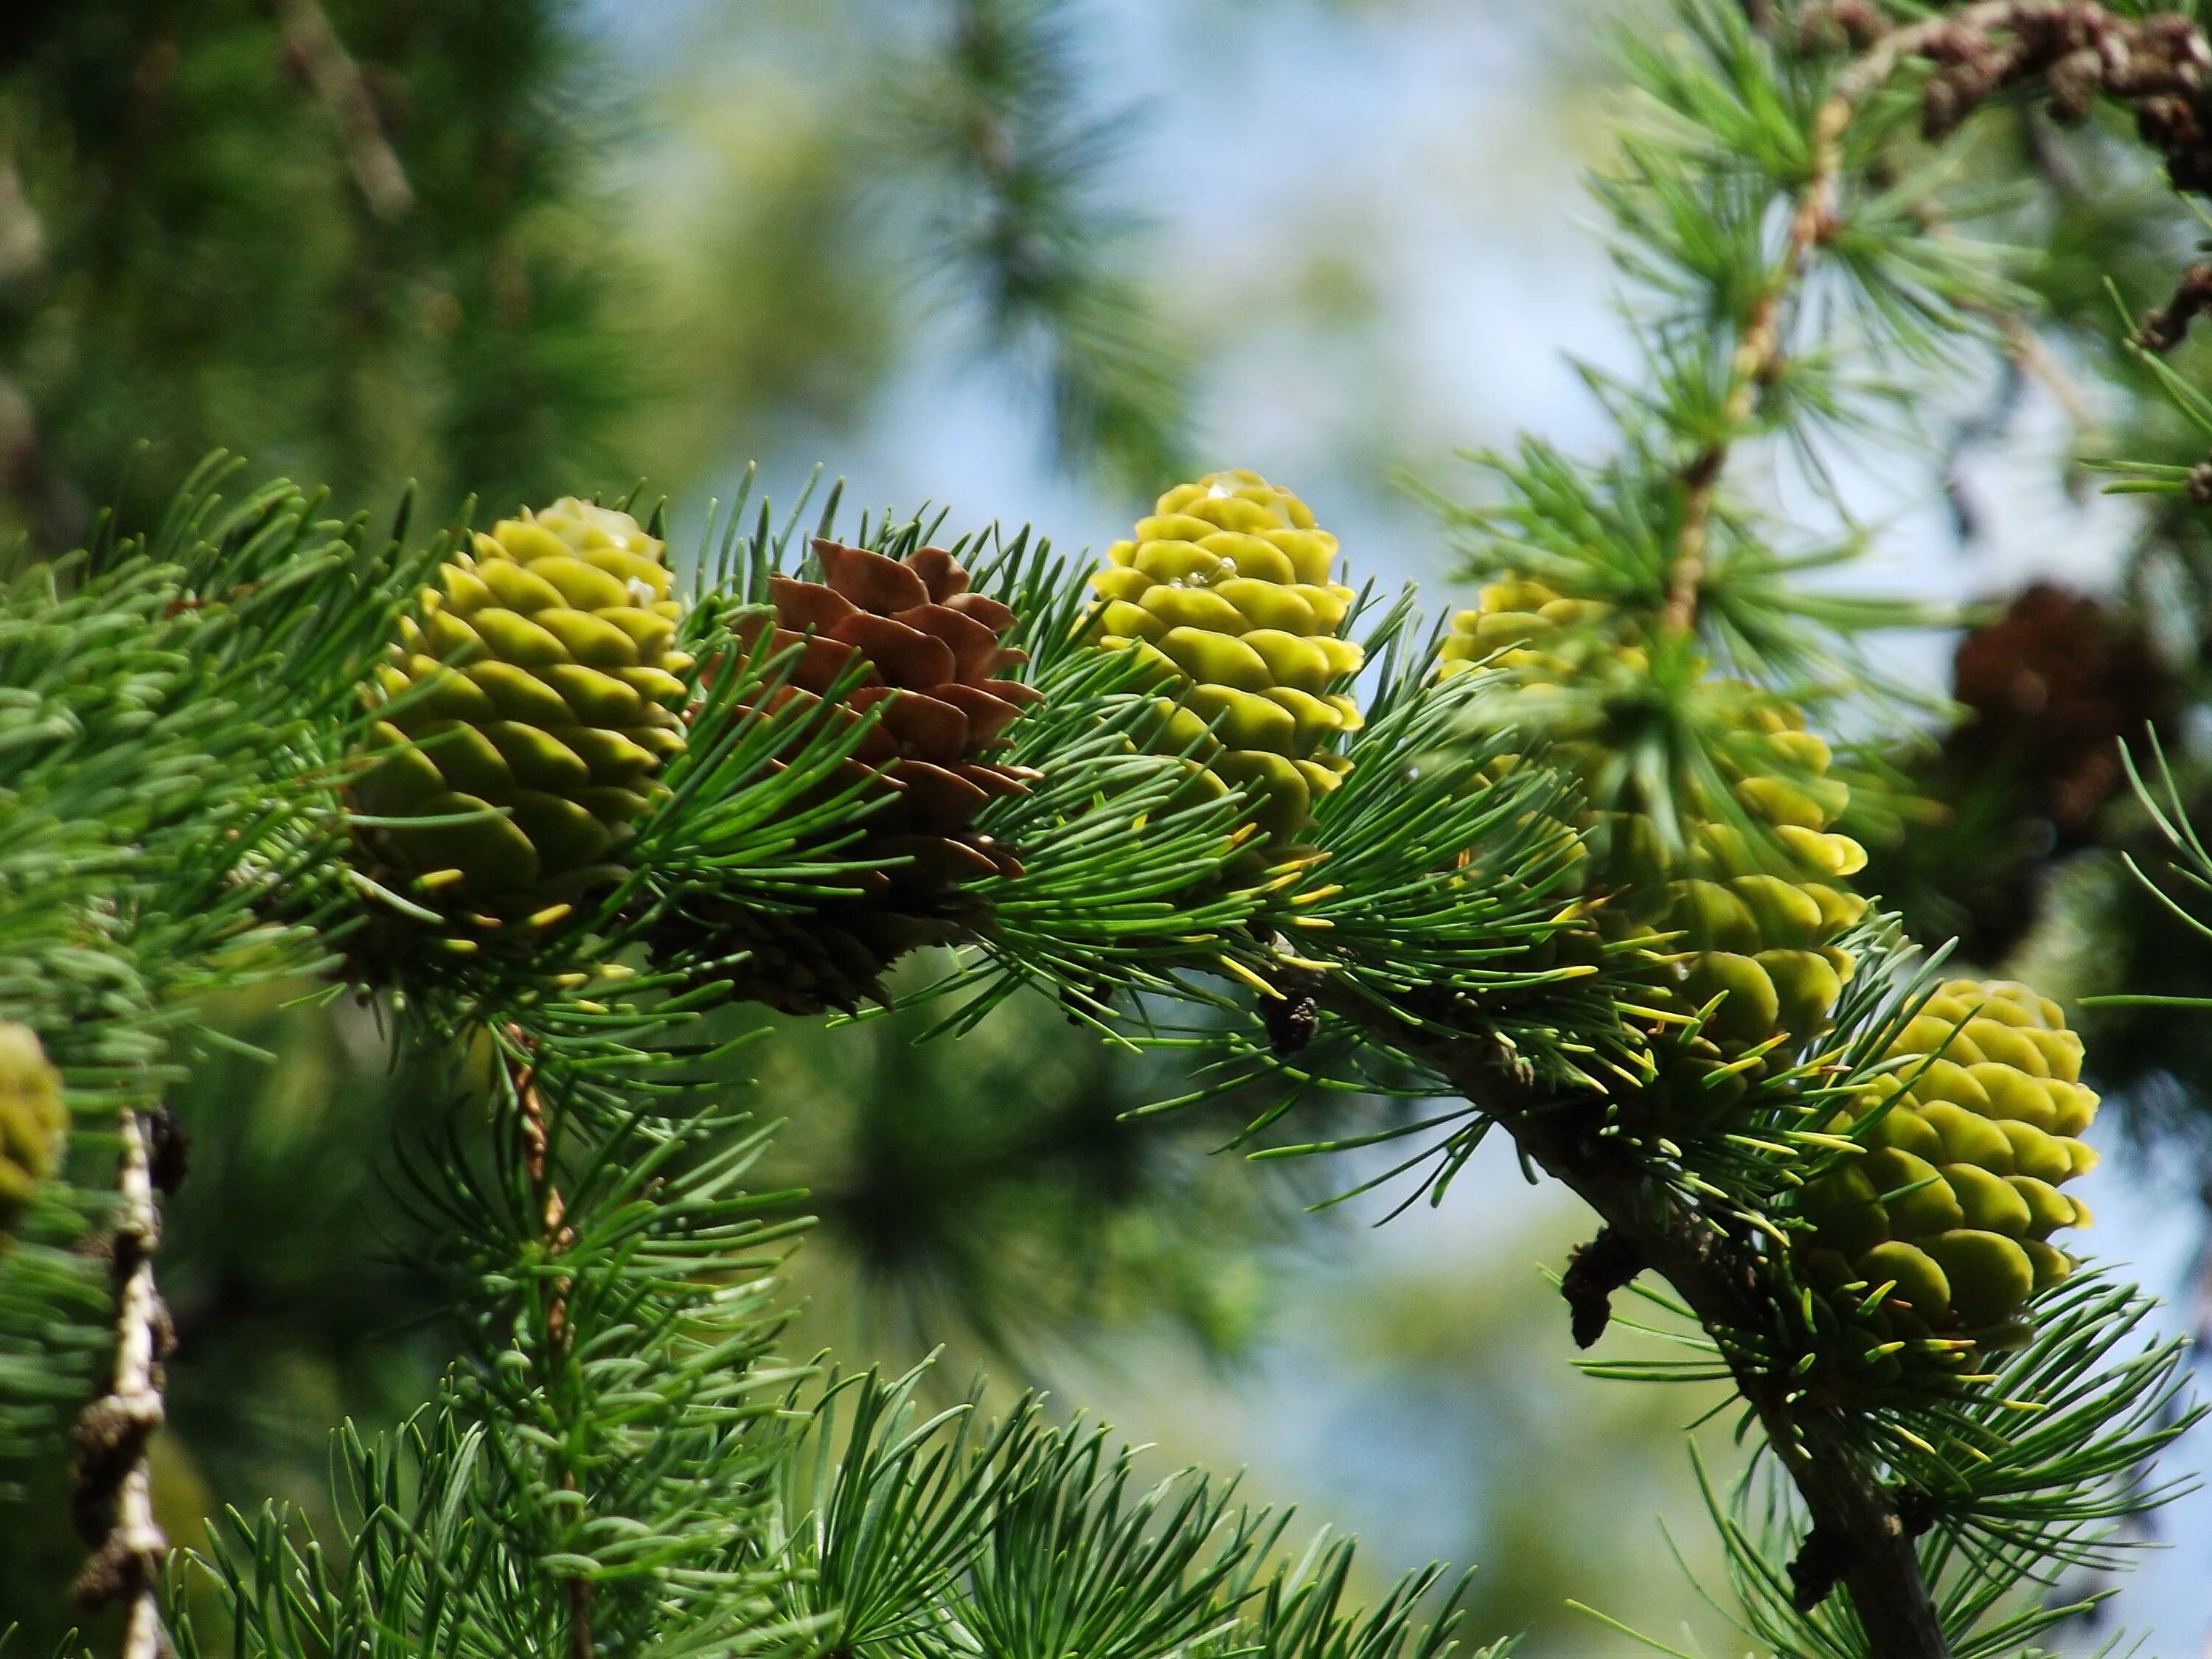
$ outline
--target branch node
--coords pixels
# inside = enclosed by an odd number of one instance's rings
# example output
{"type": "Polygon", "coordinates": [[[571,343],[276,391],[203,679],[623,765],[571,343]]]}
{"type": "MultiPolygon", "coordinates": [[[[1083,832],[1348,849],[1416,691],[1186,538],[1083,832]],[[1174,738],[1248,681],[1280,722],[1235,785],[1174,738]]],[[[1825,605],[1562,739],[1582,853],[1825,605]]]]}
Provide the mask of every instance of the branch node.
{"type": "Polygon", "coordinates": [[[1792,1586],[1792,1605],[1799,1613],[1810,1613],[1822,1604],[1839,1585],[1849,1568],[1851,1553],[1847,1541],[1817,1524],[1807,1537],[1796,1557],[1789,1564],[1788,1572],[1792,1586]]]}
{"type": "Polygon", "coordinates": [[[1912,1486],[1899,1483],[1892,1492],[1899,1524],[1906,1537],[1916,1540],[1926,1534],[1941,1517],[1942,1504],[1936,1496],[1912,1486]]]}
{"type": "Polygon", "coordinates": [[[2194,318],[2212,307],[2212,262],[2201,262],[2190,267],[2183,275],[2167,304],[2146,314],[2135,336],[2136,343],[2146,350],[2162,354],[2179,345],[2185,338],[2194,318]]]}
{"type": "Polygon", "coordinates": [[[1609,1225],[1603,1227],[1590,1243],[1575,1247],[1561,1283],[1561,1293],[1571,1310],[1571,1334],[1578,1349],[1589,1349],[1601,1338],[1611,1322],[1611,1295],[1630,1284],[1646,1267],[1642,1256],[1626,1237],[1609,1225]]]}
{"type": "Polygon", "coordinates": [[[1279,1057],[1290,1057],[1305,1050],[1320,1028],[1320,1011],[1316,999],[1325,976],[1308,969],[1285,967],[1276,971],[1275,984],[1281,996],[1261,999],[1259,1012],[1273,1052],[1279,1057]]]}
{"type": "Polygon", "coordinates": [[[173,1194],[183,1183],[188,1174],[191,1148],[191,1137],[180,1121],[166,1103],[160,1103],[149,1113],[149,1177],[155,1190],[164,1195],[173,1194]]]}
{"type": "Polygon", "coordinates": [[[1262,1006],[1262,1019],[1274,1054],[1283,1058],[1295,1055],[1308,1047],[1320,1027],[1319,1010],[1312,994],[1297,994],[1279,1001],[1270,1000],[1262,1006]]]}

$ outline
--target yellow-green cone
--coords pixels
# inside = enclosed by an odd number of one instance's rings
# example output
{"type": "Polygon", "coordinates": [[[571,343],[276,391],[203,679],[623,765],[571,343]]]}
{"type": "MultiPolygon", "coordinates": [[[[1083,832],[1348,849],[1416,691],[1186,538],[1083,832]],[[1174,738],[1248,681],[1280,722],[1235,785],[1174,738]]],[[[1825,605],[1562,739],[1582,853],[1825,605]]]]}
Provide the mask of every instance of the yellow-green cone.
{"type": "Polygon", "coordinates": [[[1167,492],[1128,540],[1115,544],[1091,583],[1103,600],[1095,626],[1102,644],[1143,652],[1157,668],[1163,694],[1163,743],[1190,750],[1214,781],[1246,790],[1257,803],[1254,820],[1271,843],[1289,843],[1309,821],[1314,799],[1337,787],[1349,763],[1327,745],[1361,725],[1357,704],[1336,687],[1361,666],[1360,647],[1338,636],[1354,596],[1332,577],[1338,546],[1298,498],[1248,471],[1218,472],[1167,492]]]}
{"type": "Polygon", "coordinates": [[[419,616],[405,619],[373,696],[387,711],[371,735],[379,758],[356,783],[356,803],[366,815],[403,819],[477,815],[466,823],[381,825],[366,833],[372,852],[419,898],[457,902],[498,917],[543,912],[618,870],[621,844],[651,803],[662,763],[684,746],[682,707],[690,659],[672,648],[679,616],[662,544],[627,514],[569,498],[498,524],[441,568],[437,587],[423,590],[419,616]]]}
{"type": "Polygon", "coordinates": [[[4,1249],[18,1222],[58,1164],[67,1123],[59,1075],[48,1061],[36,1034],[19,1024],[0,1020],[0,1249],[4,1249]]]}
{"type": "Polygon", "coordinates": [[[2027,1334],[2022,1316],[2028,1297],[2070,1274],[2075,1262],[2050,1239],[2061,1228],[2089,1224],[2087,1208],[2059,1188],[2094,1165],[2097,1155],[2080,1138],[2096,1114],[2097,1096],[2079,1082],[2081,1046],[2055,1005],[2018,983],[1960,980],[1945,983],[1891,1047],[1899,1067],[1831,1128],[1854,1134],[1869,1151],[1806,1188],[1800,1209],[1814,1225],[1796,1237],[1801,1273],[1823,1297],[1825,1321],[1848,1335],[1839,1345],[1858,1380],[1893,1384],[1918,1367],[1968,1371],[1978,1349],[2014,1345],[2027,1334]],[[1891,1354],[1877,1351],[1893,1341],[1906,1345],[1891,1354]]]}
{"type": "MultiPolygon", "coordinates": [[[[1730,716],[1743,739],[1716,759],[1752,832],[1726,820],[1722,803],[1707,803],[1709,821],[1694,826],[1686,848],[1667,849],[1652,822],[1640,812],[1590,813],[1582,823],[1592,854],[1585,870],[1593,885],[1611,896],[1597,915],[1612,936],[1674,935],[1661,950],[1675,959],[1655,969],[1654,1000],[1670,1012],[1696,1012],[1720,998],[1703,1035],[1718,1055],[1731,1058],[1778,1037],[1807,1038],[1826,1028],[1854,963],[1837,942],[1863,915],[1868,904],[1841,883],[1864,865],[1865,852],[1854,840],[1830,830],[1848,799],[1845,787],[1827,776],[1829,749],[1794,713],[1747,696],[1730,716]]],[[[1442,648],[1440,674],[1448,677],[1486,661],[1531,685],[1615,678],[1629,694],[1648,667],[1638,645],[1605,638],[1587,626],[1611,614],[1602,603],[1563,598],[1541,584],[1510,576],[1484,588],[1475,608],[1457,614],[1442,648]]],[[[1550,758],[1587,780],[1596,778],[1616,749],[1601,730],[1564,735],[1550,745],[1550,758]]],[[[1716,709],[1728,708],[1731,683],[1712,681],[1716,709]]]]}

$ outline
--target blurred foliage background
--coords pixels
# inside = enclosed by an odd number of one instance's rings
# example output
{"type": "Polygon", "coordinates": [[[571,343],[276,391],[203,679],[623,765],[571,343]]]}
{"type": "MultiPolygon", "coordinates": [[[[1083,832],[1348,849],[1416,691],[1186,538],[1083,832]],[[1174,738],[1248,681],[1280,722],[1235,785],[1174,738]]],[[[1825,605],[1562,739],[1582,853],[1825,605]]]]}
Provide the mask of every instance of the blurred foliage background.
{"type": "MultiPolygon", "coordinates": [[[[0,522],[16,560],[76,545],[104,508],[137,523],[207,449],[331,487],[335,510],[388,513],[410,480],[431,516],[653,481],[689,520],[755,456],[786,489],[827,458],[869,502],[950,500],[957,522],[1032,516],[1070,544],[1107,540],[1186,461],[1260,466],[1315,499],[1364,569],[1393,579],[1442,574],[1438,534],[1390,475],[1448,476],[1449,451],[1529,426],[1571,441],[1586,395],[1559,349],[1604,366],[1621,342],[1573,191],[1603,143],[1601,20],[1636,0],[22,0],[0,10],[0,522]]],[[[1486,1155],[1449,1208],[1372,1230],[1389,1197],[1312,1211],[1356,1174],[1219,1155],[1249,1102],[1133,1128],[1122,1114],[1176,1090],[1164,1063],[1109,1051],[1049,1005],[1015,1002],[961,1045],[909,1046],[927,1014],[833,1028],[763,1018],[732,1068],[781,1133],[762,1180],[817,1222],[789,1267],[805,1307],[793,1341],[896,1365],[942,1345],[1005,1389],[1036,1382],[1155,1443],[1157,1464],[1249,1465],[1249,1492],[1362,1531],[1376,1579],[1439,1555],[1475,1564],[1474,1630],[1528,1629],[1532,1656],[1636,1651],[1569,1597],[1685,1646],[1731,1650],[1661,1529],[1711,1569],[1682,1431],[1711,1401],[1577,1378],[1548,1265],[1586,1229],[1574,1205],[1486,1155]]],[[[1979,967],[2031,969],[2062,993],[2212,991],[2212,951],[2123,878],[2122,858],[2154,853],[2115,743],[2153,725],[2173,743],[2191,811],[2212,814],[2204,738],[2212,544],[2194,514],[2043,520],[2077,543],[2055,559],[2004,526],[1996,455],[2088,499],[2083,455],[2202,460],[2203,441],[2143,397],[2100,282],[2148,306],[2196,234],[2131,149],[2097,131],[2059,138],[2026,116],[1979,135],[1997,165],[2048,185],[2014,225],[2064,327],[1959,391],[1951,476],[1902,522],[1902,556],[1988,609],[1956,645],[1954,708],[1869,763],[1899,782],[1878,886],[1979,967]]],[[[196,1148],[163,1259],[179,1332],[159,1498],[174,1539],[224,1504],[275,1495],[319,1510],[329,1426],[385,1424],[424,1395],[449,1352],[406,1194],[410,1151],[467,1133],[350,1006],[315,1012],[276,994],[233,1008],[177,1108],[196,1148]]],[[[2188,1019],[2118,1009],[2094,1016],[2090,1049],[2164,1184],[2200,1185],[2212,1117],[2212,1043],[2188,1019]]],[[[53,1491],[0,1497],[0,1623],[50,1646],[51,1584],[76,1562],[53,1491]]],[[[1700,1431],[1717,1463],[1733,1455],[1723,1422],[1700,1431]]]]}

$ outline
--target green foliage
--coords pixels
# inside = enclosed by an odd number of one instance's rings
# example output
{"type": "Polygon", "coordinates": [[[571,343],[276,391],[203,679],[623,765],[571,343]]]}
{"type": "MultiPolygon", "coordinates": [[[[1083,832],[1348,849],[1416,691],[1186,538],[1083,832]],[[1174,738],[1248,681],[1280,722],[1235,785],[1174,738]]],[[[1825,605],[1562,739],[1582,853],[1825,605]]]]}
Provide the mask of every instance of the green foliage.
{"type": "MultiPolygon", "coordinates": [[[[323,929],[338,922],[349,896],[330,775],[359,729],[352,688],[392,623],[393,593],[416,567],[353,527],[318,520],[319,503],[277,484],[223,509],[202,483],[187,492],[151,544],[124,542],[17,579],[4,614],[12,736],[0,763],[9,824],[4,873],[11,1017],[36,1033],[63,1076],[70,1109],[95,1146],[122,1109],[145,1105],[176,1075],[198,997],[283,979],[332,961],[323,929]]],[[[83,1218],[54,1212],[36,1217],[7,1277],[44,1275],[58,1309],[97,1310],[96,1264],[52,1252],[83,1231],[83,1218]]],[[[65,1322],[29,1317],[0,1339],[28,1365],[40,1352],[81,1364],[83,1345],[65,1322]]],[[[72,1391],[64,1384],[25,1389],[52,1406],[72,1391]]]]}
{"type": "Polygon", "coordinates": [[[1164,1316],[1212,1355],[1237,1356],[1267,1324],[1266,1252],[1295,1242],[1297,1201],[1322,1195],[1309,1183],[1255,1182],[1233,1162],[1210,1156],[1242,1124],[1236,1100],[1137,1134],[1122,1120],[1182,1082],[1175,1057],[1102,1049],[1094,1030],[1039,996],[1019,996],[949,1041],[925,1041],[944,1011],[930,1003],[832,1031],[784,1021],[732,1058],[764,1100],[794,1107],[763,1158],[763,1185],[806,1187],[795,1206],[816,1222],[786,1274],[806,1302],[803,1339],[899,1355],[979,1346],[1015,1375],[1037,1375],[1058,1355],[1102,1353],[1164,1316]]]}
{"type": "MultiPolygon", "coordinates": [[[[1644,366],[1636,384],[1591,377],[1621,429],[1616,460],[1577,466],[1537,444],[1493,466],[1505,503],[1456,510],[1474,574],[1542,581],[1574,614],[1541,686],[1515,659],[1422,646],[1411,598],[1351,610],[1380,669],[1296,844],[1255,836],[1266,779],[1190,801],[1191,763],[1233,739],[1234,698],[1170,705],[1134,653],[1101,647],[1067,562],[1024,532],[933,545],[940,518],[862,517],[854,553],[745,498],[709,528],[666,690],[685,743],[588,884],[529,915],[453,919],[387,880],[362,784],[374,711],[362,695],[468,525],[384,538],[279,484],[225,510],[200,477],[156,536],[33,571],[0,610],[0,919],[40,971],[0,982],[0,1010],[47,1045],[83,1127],[149,1106],[178,1076],[210,997],[308,976],[371,1003],[447,1130],[409,1147],[404,1192],[461,1350],[433,1402],[396,1434],[341,1436],[337,1516],[319,1528],[274,1505],[246,1514],[167,1586],[179,1651],[410,1653],[1205,1655],[1442,1659],[1452,1623],[1416,1618],[1437,1576],[1417,1573],[1369,1614],[1347,1610],[1345,1546],[1282,1554],[1287,1522],[1194,1473],[1147,1487],[1109,1432],[1023,1401],[992,1425],[969,1403],[933,1412],[927,1371],[844,1380],[783,1356],[777,1279],[798,1198],[753,1189],[769,1138],[735,1103],[726,1071],[762,1030],[729,1010],[774,996],[778,954],[866,920],[893,943],[826,1005],[878,996],[878,969],[923,941],[958,954],[912,998],[965,1042],[1026,991],[1182,1073],[1158,1109],[1215,1102],[1269,1158],[1410,1143],[1381,1176],[1436,1203],[1492,1133],[1595,1206],[1607,1230],[1565,1276],[1581,1340],[1641,1273],[1686,1358],[1594,1361],[1597,1375],[1726,1385],[1759,1453],[1735,1498],[1714,1497],[1747,1631],[1776,1652],[1867,1656],[2014,1651],[2061,1616],[2020,1600],[2057,1566],[2112,1559],[2106,1527],[2171,1495],[2138,1471],[2188,1425],[2176,1346],[2136,1345],[2142,1300],[2094,1275],[2025,1290],[1919,1342],[1988,1369],[1899,1364],[1844,1313],[1897,1315],[1917,1287],[1815,1273],[1844,1221],[1819,1198],[1911,1121],[1889,1100],[1938,1066],[1923,1027],[1937,966],[1884,916],[1820,917],[1844,966],[1809,1017],[1784,1019],[1695,928],[1612,927],[1609,915],[1669,920],[1674,856],[1717,834],[1824,835],[1839,793],[1793,711],[1893,718],[1857,636],[1920,613],[1811,593],[1804,582],[1856,544],[1790,551],[1740,484],[1739,455],[1779,451],[1817,475],[1826,445],[1864,436],[1911,375],[1943,372],[2025,295],[1988,246],[1949,231],[1974,199],[1914,153],[1894,62],[1762,33],[1722,0],[1684,0],[1674,33],[1632,52],[1641,112],[1598,194],[1615,219],[1644,366]],[[978,738],[960,696],[998,672],[1039,708],[978,738]],[[1004,852],[945,880],[898,879],[970,830],[1004,852]],[[1667,826],[1650,859],[1610,856],[1632,820],[1667,826]],[[817,612],[764,629],[762,607],[802,586],[817,612]],[[838,584],[841,561],[904,596],[864,603],[838,584]],[[975,585],[927,589],[910,559],[975,585]]],[[[949,243],[985,275],[998,337],[1048,337],[1064,436],[1146,475],[1170,458],[1163,381],[1125,348],[1126,292],[1078,260],[1096,134],[1069,127],[1054,9],[991,4],[961,12],[951,71],[920,107],[974,198],[949,243]]],[[[108,1207],[84,1136],[79,1159],[0,1265],[0,1426],[51,1447],[106,1304],[58,1249],[108,1207]]],[[[924,1184],[866,1218],[913,1224],[884,1252],[938,1252],[941,1293],[990,1339],[1037,1282],[942,1249],[947,1200],[988,1212],[994,1180],[1079,1195],[1081,1181],[1033,1176],[1101,1115],[1083,1100],[1076,1121],[861,1164],[924,1184]]],[[[1943,1192],[1997,1180],[2004,1147],[1946,1162],[1943,1192]]],[[[1193,1251],[1174,1237],[1109,1264],[1156,1273],[1193,1251]]],[[[2034,1079],[2066,1043],[2050,1029],[2013,1067],[2034,1079]]],[[[124,1299],[120,1378],[149,1316],[124,1299]]],[[[561,714],[559,640],[539,689],[561,714]]]]}
{"type": "Polygon", "coordinates": [[[196,7],[33,6],[0,62],[0,108],[6,111],[9,258],[0,301],[0,356],[25,422],[9,516],[53,551],[82,536],[89,508],[123,490],[132,518],[157,511],[161,484],[218,442],[329,480],[342,501],[359,502],[418,477],[442,511],[471,489],[500,503],[551,495],[553,482],[616,468],[617,428],[644,393],[636,330],[616,312],[624,261],[588,198],[587,165],[616,118],[604,79],[562,6],[525,0],[423,8],[228,3],[196,7]],[[126,486],[136,447],[151,433],[155,449],[126,486]]]}

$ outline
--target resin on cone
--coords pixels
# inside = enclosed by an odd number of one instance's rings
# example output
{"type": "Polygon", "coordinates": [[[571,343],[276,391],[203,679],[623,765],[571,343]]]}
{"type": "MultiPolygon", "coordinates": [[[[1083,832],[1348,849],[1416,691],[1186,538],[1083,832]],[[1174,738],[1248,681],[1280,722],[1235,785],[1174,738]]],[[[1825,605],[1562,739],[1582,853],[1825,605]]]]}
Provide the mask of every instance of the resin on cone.
{"type": "Polygon", "coordinates": [[[59,1074],[47,1059],[36,1034],[20,1024],[0,1020],[0,1249],[4,1249],[17,1224],[58,1163],[67,1124],[59,1074]]]}
{"type": "Polygon", "coordinates": [[[497,524],[442,567],[416,616],[404,618],[374,695],[384,713],[371,733],[376,759],[354,785],[359,809],[388,822],[366,831],[371,851],[412,896],[505,919],[554,911],[597,882],[620,876],[622,846],[659,791],[654,775],[685,745],[682,717],[690,658],[673,648],[680,614],[661,544],[628,514],[569,498],[497,524]]]}
{"type": "MultiPolygon", "coordinates": [[[[1635,803],[1587,812],[1581,824],[1590,853],[1583,872],[1592,886],[1607,896],[1596,915],[1613,938],[1651,936],[1655,1000],[1666,1013],[1711,1012],[1695,1044],[1721,1060],[1773,1042],[1806,1039],[1826,1029],[1855,963],[1838,942],[1867,910],[1867,902],[1842,884],[1865,864],[1865,852],[1856,841],[1831,829],[1849,799],[1842,783],[1826,775],[1831,758],[1826,744],[1803,728],[1802,716],[1738,684],[1714,678],[1698,688],[1736,739],[1713,757],[1730,799],[1702,805],[1702,822],[1692,824],[1686,844],[1670,848],[1652,818],[1635,803]]],[[[1572,684],[1617,695],[1618,706],[1633,707],[1650,662],[1642,647],[1600,626],[1613,616],[1613,607],[1597,601],[1564,598],[1543,584],[1509,575],[1481,591],[1476,607],[1457,614],[1441,650],[1440,676],[1450,677],[1479,665],[1504,670],[1523,689],[1572,684]]],[[[1598,724],[1559,734],[1547,755],[1590,787],[1600,779],[1620,745],[1598,724]]],[[[1593,696],[1585,706],[1614,707],[1615,696],[1593,696]]]]}
{"type": "Polygon", "coordinates": [[[1159,743],[1193,756],[1215,794],[1233,785],[1254,801],[1254,822],[1272,845],[1291,842],[1310,819],[1314,801],[1338,787],[1350,763],[1329,749],[1334,741],[1360,728],[1359,711],[1342,685],[1362,665],[1361,648],[1340,636],[1354,595],[1333,576],[1338,546],[1298,498],[1246,471],[1218,472],[1165,493],[1129,539],[1114,544],[1091,584],[1103,600],[1093,626],[1103,645],[1140,652],[1154,667],[1161,696],[1159,743]]]}
{"type": "Polygon", "coordinates": [[[980,877],[1019,871],[1012,853],[975,825],[989,802],[1025,792],[1037,774],[1003,761],[1010,726],[1042,694],[1006,674],[1027,659],[1002,641],[1018,619],[1005,604],[970,590],[970,576],[948,550],[930,545],[901,558],[822,538],[812,544],[822,579],[771,576],[769,604],[735,617],[732,631],[750,651],[792,655],[750,707],[780,714],[796,703],[852,729],[872,714],[837,787],[860,781],[885,797],[865,820],[866,842],[839,855],[856,864],[857,892],[805,915],[733,910],[717,919],[726,944],[752,952],[752,971],[743,975],[749,994],[788,1012],[811,1012],[881,995],[881,971],[906,951],[951,936],[964,913],[957,890],[980,877]]]}
{"type": "Polygon", "coordinates": [[[2055,1004],[2017,983],[1960,980],[1946,982],[1893,1042],[1890,1070],[1857,1107],[1828,1126],[1867,1149],[1804,1189],[1799,1210],[1810,1225],[1795,1236],[1801,1274],[1822,1297],[1822,1319],[1838,1334],[1846,1370],[1872,1384],[1895,1384],[1920,1370],[1967,1372],[1980,1350],[2015,1346],[2029,1334],[2026,1310],[2030,1296],[2067,1278],[2075,1265],[2051,1236],[2090,1223],[2087,1207],[2060,1188],[2095,1165],[2097,1155],[2081,1138],[2095,1115],[2099,1098],[2079,1081],[2082,1048],[2055,1004]]]}

